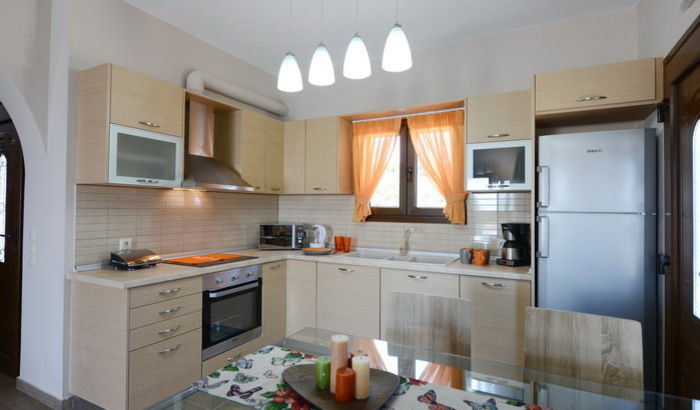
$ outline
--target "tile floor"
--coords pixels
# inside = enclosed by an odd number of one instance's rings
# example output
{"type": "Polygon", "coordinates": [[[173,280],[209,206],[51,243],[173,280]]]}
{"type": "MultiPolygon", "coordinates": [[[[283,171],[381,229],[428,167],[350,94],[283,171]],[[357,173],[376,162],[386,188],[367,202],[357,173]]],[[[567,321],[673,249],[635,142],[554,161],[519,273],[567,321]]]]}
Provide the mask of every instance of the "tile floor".
{"type": "Polygon", "coordinates": [[[42,410],[50,408],[16,389],[15,384],[15,379],[0,372],[0,410],[7,410],[11,409],[16,410],[42,410]]]}

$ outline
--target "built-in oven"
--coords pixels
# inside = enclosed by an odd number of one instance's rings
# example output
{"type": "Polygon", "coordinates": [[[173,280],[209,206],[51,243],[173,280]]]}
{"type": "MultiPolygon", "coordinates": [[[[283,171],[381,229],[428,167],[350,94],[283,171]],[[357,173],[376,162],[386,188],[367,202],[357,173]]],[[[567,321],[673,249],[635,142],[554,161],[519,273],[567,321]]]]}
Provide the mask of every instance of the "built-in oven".
{"type": "Polygon", "coordinates": [[[260,265],[254,265],[205,275],[203,279],[203,287],[202,360],[206,360],[242,344],[246,343],[260,336],[262,324],[262,282],[260,265]]]}
{"type": "Polygon", "coordinates": [[[262,250],[289,250],[300,249],[304,248],[305,232],[304,224],[273,224],[271,225],[260,225],[259,230],[259,248],[262,250]]]}

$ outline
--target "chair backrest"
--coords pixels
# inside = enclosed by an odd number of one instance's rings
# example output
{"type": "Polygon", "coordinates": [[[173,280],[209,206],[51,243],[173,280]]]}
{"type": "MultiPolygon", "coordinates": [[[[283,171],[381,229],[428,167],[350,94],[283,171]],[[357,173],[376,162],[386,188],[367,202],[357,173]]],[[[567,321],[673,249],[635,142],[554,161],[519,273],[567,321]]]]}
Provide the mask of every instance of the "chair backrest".
{"type": "Polygon", "coordinates": [[[643,389],[643,357],[641,324],[636,321],[605,316],[529,307],[526,310],[525,359],[525,367],[532,369],[625,388],[643,389]]]}
{"type": "Polygon", "coordinates": [[[467,356],[471,355],[471,304],[468,299],[464,299],[431,295],[399,292],[389,292],[389,309],[385,337],[387,341],[403,345],[414,346],[430,350],[467,356]]]}

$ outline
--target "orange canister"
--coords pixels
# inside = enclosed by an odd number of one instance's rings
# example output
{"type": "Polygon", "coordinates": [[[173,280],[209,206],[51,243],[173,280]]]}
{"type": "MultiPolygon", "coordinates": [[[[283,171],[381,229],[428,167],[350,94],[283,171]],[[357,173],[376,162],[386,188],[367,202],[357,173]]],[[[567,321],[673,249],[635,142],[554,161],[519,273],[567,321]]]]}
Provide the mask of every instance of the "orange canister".
{"type": "Polygon", "coordinates": [[[490,250],[486,249],[475,249],[473,252],[473,264],[479,266],[486,266],[489,264],[490,260],[490,250]]]}

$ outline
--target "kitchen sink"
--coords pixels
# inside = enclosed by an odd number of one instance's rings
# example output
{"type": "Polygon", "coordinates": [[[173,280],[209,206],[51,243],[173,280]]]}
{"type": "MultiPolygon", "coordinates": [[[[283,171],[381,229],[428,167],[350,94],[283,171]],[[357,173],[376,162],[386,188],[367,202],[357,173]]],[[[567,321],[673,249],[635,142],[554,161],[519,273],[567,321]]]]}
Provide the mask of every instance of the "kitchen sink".
{"type": "Polygon", "coordinates": [[[453,262],[459,258],[453,255],[445,254],[410,253],[407,255],[401,255],[396,252],[384,251],[376,251],[358,250],[342,256],[355,258],[403,262],[445,266],[453,262]]]}

